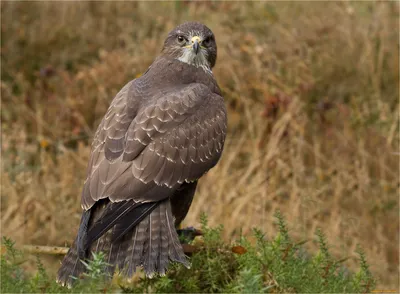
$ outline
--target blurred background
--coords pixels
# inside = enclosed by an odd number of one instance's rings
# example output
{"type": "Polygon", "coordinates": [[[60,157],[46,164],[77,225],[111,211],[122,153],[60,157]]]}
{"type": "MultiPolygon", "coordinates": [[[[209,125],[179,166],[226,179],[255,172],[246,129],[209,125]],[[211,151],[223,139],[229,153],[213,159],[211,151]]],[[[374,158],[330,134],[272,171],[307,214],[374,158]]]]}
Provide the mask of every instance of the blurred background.
{"type": "MultiPolygon", "coordinates": [[[[13,238],[19,244],[63,246],[71,244],[81,218],[80,196],[90,149],[91,139],[111,100],[123,85],[143,73],[159,53],[168,31],[184,21],[195,20],[205,23],[215,33],[218,46],[218,58],[214,73],[222,89],[229,112],[229,132],[221,162],[202,179],[185,224],[197,226],[201,212],[207,212],[211,225],[224,224],[226,240],[237,237],[241,228],[244,235],[254,227],[259,227],[270,237],[275,231],[272,213],[279,208],[288,221],[291,235],[298,240],[313,238],[316,227],[321,227],[326,234],[333,253],[340,257],[353,256],[357,243],[364,247],[373,273],[379,278],[378,289],[399,289],[399,123],[399,3],[382,1],[354,2],[285,2],[278,3],[256,2],[116,2],[7,2],[1,1],[1,148],[2,154],[1,177],[1,234],[13,238]]],[[[45,263],[56,270],[60,258],[47,258],[45,263]]],[[[356,262],[350,258],[346,263],[351,269],[356,262]]],[[[307,242],[311,251],[314,247],[314,242],[307,242]]]]}

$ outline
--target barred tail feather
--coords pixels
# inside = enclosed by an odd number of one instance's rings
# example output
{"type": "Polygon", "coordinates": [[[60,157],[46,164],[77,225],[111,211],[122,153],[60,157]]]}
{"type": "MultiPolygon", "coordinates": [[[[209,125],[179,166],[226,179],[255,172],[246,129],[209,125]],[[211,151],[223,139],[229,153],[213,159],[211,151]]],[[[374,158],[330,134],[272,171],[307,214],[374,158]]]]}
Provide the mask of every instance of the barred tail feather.
{"type": "Polygon", "coordinates": [[[80,260],[76,244],[76,240],[72,245],[67,254],[64,258],[62,262],[61,266],[57,274],[57,283],[61,284],[62,286],[66,286],[71,287],[74,281],[85,269],[84,264],[80,260]]]}
{"type": "MultiPolygon", "coordinates": [[[[165,275],[169,260],[169,244],[170,242],[168,236],[168,227],[166,222],[161,220],[160,236],[159,253],[157,263],[157,267],[158,271],[161,276],[165,275]]],[[[163,216],[163,212],[164,211],[160,210],[160,218],[164,217],[163,216]]]]}
{"type": "MultiPolygon", "coordinates": [[[[165,275],[168,266],[171,261],[179,262],[189,268],[189,262],[184,253],[177,234],[172,213],[170,200],[168,199],[159,203],[157,207],[149,214],[141,220],[139,224],[132,228],[123,237],[119,238],[113,242],[113,231],[115,227],[111,229],[93,243],[90,247],[87,257],[91,258],[91,252],[104,252],[108,264],[107,273],[111,276],[117,268],[124,277],[131,278],[136,271],[138,267],[142,266],[146,276],[152,277],[156,274],[165,275]]],[[[75,278],[77,278],[85,271],[85,267],[79,257],[77,250],[76,241],[74,243],[63,261],[57,277],[57,282],[63,285],[71,286],[75,278]]]]}
{"type": "MultiPolygon", "coordinates": [[[[189,268],[189,263],[184,253],[175,228],[172,214],[170,201],[167,200],[162,202],[131,232],[130,244],[128,248],[125,252],[120,253],[120,258],[124,257],[121,273],[129,278],[135,272],[137,267],[142,265],[147,277],[151,277],[156,274],[165,275],[169,262],[174,261],[181,263],[189,268]]],[[[121,258],[119,264],[121,266],[121,258]]]]}
{"type": "MultiPolygon", "coordinates": [[[[62,262],[61,266],[57,274],[57,283],[70,288],[77,279],[81,278],[82,274],[86,272],[86,267],[82,261],[83,260],[88,261],[93,255],[90,253],[86,256],[79,256],[77,246],[77,240],[75,240],[67,254],[64,258],[62,262]]],[[[106,270],[111,277],[114,271],[115,267],[114,263],[112,262],[115,257],[117,250],[112,250],[115,245],[110,242],[111,238],[111,232],[108,232],[100,238],[91,246],[90,251],[96,253],[100,252],[104,252],[106,259],[105,261],[109,263],[109,265],[106,270]]]]}

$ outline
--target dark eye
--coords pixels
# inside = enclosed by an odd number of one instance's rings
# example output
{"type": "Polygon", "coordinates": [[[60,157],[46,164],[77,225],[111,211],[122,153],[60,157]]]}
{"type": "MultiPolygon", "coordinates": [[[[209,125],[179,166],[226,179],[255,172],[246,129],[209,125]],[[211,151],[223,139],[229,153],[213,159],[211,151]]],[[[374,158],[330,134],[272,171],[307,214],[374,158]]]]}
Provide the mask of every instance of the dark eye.
{"type": "Polygon", "coordinates": [[[210,35],[209,37],[208,37],[205,39],[204,39],[203,43],[205,46],[209,46],[211,44],[212,38],[210,35]]]}
{"type": "Polygon", "coordinates": [[[184,44],[186,42],[186,38],[181,35],[178,35],[177,38],[178,43],[180,44],[184,44]]]}

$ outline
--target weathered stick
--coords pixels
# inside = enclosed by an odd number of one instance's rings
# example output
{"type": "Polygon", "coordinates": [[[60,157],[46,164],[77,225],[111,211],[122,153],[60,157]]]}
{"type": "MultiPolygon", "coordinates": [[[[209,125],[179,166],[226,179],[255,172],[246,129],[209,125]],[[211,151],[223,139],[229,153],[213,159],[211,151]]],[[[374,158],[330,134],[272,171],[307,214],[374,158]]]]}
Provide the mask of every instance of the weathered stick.
{"type": "Polygon", "coordinates": [[[65,247],[47,246],[29,245],[23,245],[22,248],[25,251],[31,253],[47,254],[56,255],[64,255],[68,253],[69,248],[65,247]]]}
{"type": "MultiPolygon", "coordinates": [[[[28,252],[28,253],[39,254],[62,255],[66,255],[69,249],[70,248],[64,247],[50,246],[28,245],[23,245],[21,250],[28,252]]],[[[193,241],[194,237],[204,235],[202,234],[204,233],[199,230],[192,228],[188,228],[186,229],[178,230],[185,234],[186,232],[187,237],[193,241]]],[[[185,254],[189,254],[190,255],[195,252],[197,251],[196,247],[188,244],[182,244],[185,254]]]]}
{"type": "MultiPolygon", "coordinates": [[[[34,254],[41,254],[60,255],[64,255],[68,253],[69,248],[65,247],[45,246],[31,245],[23,245],[22,248],[23,251],[34,254]]],[[[192,253],[197,251],[195,246],[194,246],[187,244],[182,244],[185,254],[187,254],[191,255],[192,253]]]]}
{"type": "MultiPolygon", "coordinates": [[[[28,252],[28,253],[39,254],[62,255],[66,255],[69,249],[70,248],[64,247],[49,246],[29,245],[23,245],[21,250],[28,252]]],[[[189,256],[196,252],[200,250],[198,247],[188,244],[182,244],[183,249],[185,254],[189,255],[189,256]]],[[[241,246],[235,246],[233,247],[232,248],[232,252],[238,254],[244,254],[247,250],[241,246]]],[[[224,253],[231,252],[228,250],[217,249],[219,252],[224,253]]]]}

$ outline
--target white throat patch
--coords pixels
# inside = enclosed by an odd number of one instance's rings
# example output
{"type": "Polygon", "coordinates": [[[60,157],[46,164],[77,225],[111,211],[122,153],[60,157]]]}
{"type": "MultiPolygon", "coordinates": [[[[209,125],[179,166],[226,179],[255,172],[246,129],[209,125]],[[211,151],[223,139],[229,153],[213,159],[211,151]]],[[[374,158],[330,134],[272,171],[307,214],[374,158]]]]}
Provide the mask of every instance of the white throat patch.
{"type": "Polygon", "coordinates": [[[196,67],[200,67],[204,70],[209,73],[212,73],[209,64],[207,60],[207,50],[202,48],[200,50],[197,55],[192,49],[193,48],[183,48],[183,53],[178,59],[179,61],[192,65],[196,67]]]}

